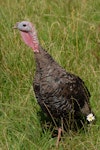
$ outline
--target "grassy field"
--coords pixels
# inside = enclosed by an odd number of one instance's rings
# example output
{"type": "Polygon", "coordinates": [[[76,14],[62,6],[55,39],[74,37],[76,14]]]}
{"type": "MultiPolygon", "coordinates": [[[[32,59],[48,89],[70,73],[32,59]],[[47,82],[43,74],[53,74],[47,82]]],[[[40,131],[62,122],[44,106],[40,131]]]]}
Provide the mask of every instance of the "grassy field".
{"type": "Polygon", "coordinates": [[[96,115],[97,119],[96,124],[90,126],[84,131],[73,132],[65,133],[61,141],[59,146],[59,150],[100,150],[100,0],[33,0],[0,0],[0,150],[56,150],[55,146],[56,138],[52,138],[49,130],[42,131],[40,120],[37,113],[40,109],[34,96],[32,85],[35,69],[34,55],[32,50],[25,45],[21,40],[19,32],[12,29],[16,22],[24,20],[28,20],[34,23],[38,32],[39,41],[44,48],[53,56],[56,61],[60,64],[67,70],[81,77],[85,82],[91,94],[91,98],[90,100],[92,108],[96,115]]]}

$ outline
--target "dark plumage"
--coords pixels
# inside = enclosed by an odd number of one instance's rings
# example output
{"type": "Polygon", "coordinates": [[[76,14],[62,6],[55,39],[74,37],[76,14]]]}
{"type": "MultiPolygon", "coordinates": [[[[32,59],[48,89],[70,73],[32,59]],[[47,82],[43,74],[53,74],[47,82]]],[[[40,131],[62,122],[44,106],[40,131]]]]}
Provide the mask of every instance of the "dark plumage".
{"type": "Polygon", "coordinates": [[[40,53],[35,53],[36,67],[36,72],[33,85],[37,100],[44,112],[45,112],[50,115],[52,114],[53,117],[56,117],[61,118],[61,117],[65,118],[67,117],[69,113],[74,113],[75,115],[76,116],[82,113],[83,115],[87,116],[91,111],[89,104],[89,100],[90,94],[83,81],[78,77],[72,74],[65,71],[62,67],[58,65],[48,53],[39,46],[39,49],[40,53]]]}
{"type": "MultiPolygon", "coordinates": [[[[69,123],[69,119],[72,123],[72,120],[76,120],[81,116],[85,116],[86,119],[90,122],[95,119],[94,115],[92,114],[89,102],[90,94],[87,88],[84,83],[79,77],[67,72],[57,63],[54,60],[39,44],[34,26],[29,22],[25,21],[21,21],[23,22],[17,23],[15,28],[18,28],[25,43],[33,49],[36,63],[36,72],[33,85],[35,93],[37,100],[43,111],[51,117],[53,121],[58,122],[59,122],[60,119],[60,124],[58,124],[58,127],[61,126],[61,120],[63,120],[63,123],[69,123]]],[[[58,135],[58,139],[59,141],[59,137],[58,135]]]]}

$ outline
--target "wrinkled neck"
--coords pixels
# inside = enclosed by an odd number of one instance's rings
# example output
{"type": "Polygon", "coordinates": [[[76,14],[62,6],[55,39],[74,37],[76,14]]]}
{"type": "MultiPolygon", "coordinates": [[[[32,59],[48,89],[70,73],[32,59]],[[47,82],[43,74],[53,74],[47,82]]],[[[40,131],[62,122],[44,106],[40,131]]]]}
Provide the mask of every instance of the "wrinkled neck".
{"type": "Polygon", "coordinates": [[[33,49],[33,51],[38,53],[39,51],[39,42],[37,36],[37,34],[34,28],[33,29],[31,32],[24,32],[20,31],[22,38],[26,45],[27,45],[33,49]]]}
{"type": "Polygon", "coordinates": [[[33,52],[37,52],[38,54],[39,50],[39,42],[37,37],[37,33],[34,31],[29,33],[32,38],[32,44],[33,42],[32,49],[35,51],[33,52]]]}

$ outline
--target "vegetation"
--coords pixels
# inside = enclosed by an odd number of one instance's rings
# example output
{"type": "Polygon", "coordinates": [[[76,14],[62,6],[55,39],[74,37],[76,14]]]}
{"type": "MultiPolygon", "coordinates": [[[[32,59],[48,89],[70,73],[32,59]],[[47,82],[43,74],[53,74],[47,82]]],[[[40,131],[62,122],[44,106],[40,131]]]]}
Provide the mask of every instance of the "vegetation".
{"type": "Polygon", "coordinates": [[[32,84],[33,79],[35,70],[35,66],[34,57],[33,51],[29,48],[22,42],[20,37],[19,32],[12,29],[16,22],[24,20],[28,20],[34,23],[36,27],[41,45],[52,55],[57,62],[67,70],[81,77],[85,82],[91,94],[91,100],[90,100],[92,108],[96,115],[97,122],[93,125],[88,126],[88,128],[83,131],[79,130],[78,132],[69,131],[69,133],[65,133],[60,142],[59,150],[100,150],[100,22],[100,0],[59,0],[15,0],[0,0],[0,42],[1,46],[0,51],[0,150],[54,150],[57,148],[55,146],[56,138],[52,138],[50,129],[42,131],[40,120],[37,113],[40,109],[34,96],[32,84]]]}

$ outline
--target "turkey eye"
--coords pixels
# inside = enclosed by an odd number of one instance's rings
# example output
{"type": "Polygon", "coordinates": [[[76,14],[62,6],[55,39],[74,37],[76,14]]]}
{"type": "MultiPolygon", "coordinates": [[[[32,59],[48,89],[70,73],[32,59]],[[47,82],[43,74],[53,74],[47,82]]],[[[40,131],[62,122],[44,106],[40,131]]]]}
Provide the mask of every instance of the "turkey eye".
{"type": "Polygon", "coordinates": [[[23,24],[23,27],[26,27],[26,24],[23,24]]]}

